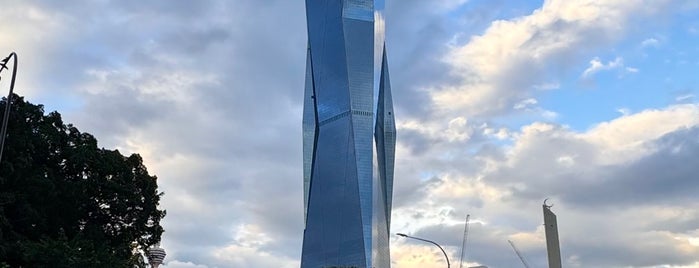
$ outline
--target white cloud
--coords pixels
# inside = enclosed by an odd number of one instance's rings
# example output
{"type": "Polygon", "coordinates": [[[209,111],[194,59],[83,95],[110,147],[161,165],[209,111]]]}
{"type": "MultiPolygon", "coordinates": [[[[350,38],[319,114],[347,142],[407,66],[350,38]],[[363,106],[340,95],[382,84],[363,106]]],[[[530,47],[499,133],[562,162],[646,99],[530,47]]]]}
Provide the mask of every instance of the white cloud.
{"type": "Polygon", "coordinates": [[[468,124],[467,118],[460,117],[453,119],[449,122],[448,127],[445,133],[449,141],[465,141],[470,139],[473,130],[468,124]]]}
{"type": "Polygon", "coordinates": [[[596,57],[589,61],[590,65],[583,73],[582,76],[584,78],[588,78],[597,73],[601,71],[606,71],[615,69],[620,68],[624,66],[622,58],[618,57],[613,61],[610,61],[605,64],[597,57],[596,57]]]}
{"type": "Polygon", "coordinates": [[[222,265],[234,267],[298,267],[299,262],[295,260],[278,256],[264,250],[265,247],[273,240],[260,226],[245,224],[237,227],[235,233],[235,243],[222,248],[215,249],[212,254],[212,258],[222,265]]]}
{"type": "MultiPolygon", "coordinates": [[[[393,251],[391,253],[394,260],[392,263],[392,267],[403,268],[440,268],[445,267],[446,263],[444,255],[437,247],[431,245],[405,244],[409,241],[404,241],[406,242],[394,243],[393,251]]],[[[454,252],[449,252],[451,256],[451,265],[455,267],[458,265],[458,259],[454,259],[454,252]]]]}
{"type": "Polygon", "coordinates": [[[657,47],[661,44],[660,43],[657,39],[653,38],[649,38],[642,41],[641,46],[644,47],[657,47]]]}
{"type": "Polygon", "coordinates": [[[501,128],[497,129],[493,128],[488,128],[487,125],[486,126],[483,130],[484,135],[488,136],[492,136],[500,140],[510,139],[511,135],[510,131],[506,128],[501,128]]]}
{"type": "Polygon", "coordinates": [[[522,111],[535,114],[547,120],[554,120],[559,116],[556,112],[544,109],[538,105],[538,101],[533,98],[529,98],[521,101],[517,103],[513,106],[513,110],[522,111]]]}
{"type": "Polygon", "coordinates": [[[623,162],[642,157],[647,153],[651,152],[657,148],[647,147],[645,142],[656,139],[670,132],[685,128],[691,127],[699,123],[699,106],[690,104],[685,105],[675,105],[662,110],[646,110],[630,115],[626,115],[611,121],[598,124],[581,136],[584,140],[606,149],[602,151],[606,156],[603,157],[603,163],[616,163],[623,162]]]}
{"type": "Polygon", "coordinates": [[[539,90],[550,90],[559,89],[561,85],[557,82],[553,82],[549,83],[545,83],[536,85],[533,86],[534,89],[539,90]]]}
{"type": "Polygon", "coordinates": [[[631,110],[627,108],[620,108],[616,110],[621,114],[625,116],[631,114],[631,110]]]}
{"type": "Polygon", "coordinates": [[[539,102],[535,99],[533,98],[529,98],[524,100],[523,100],[513,106],[514,109],[519,110],[527,108],[533,105],[535,105],[539,102]]]}
{"type": "Polygon", "coordinates": [[[422,122],[418,120],[398,120],[396,124],[397,128],[404,133],[407,132],[415,133],[425,138],[429,139],[431,144],[440,143],[445,143],[449,142],[454,143],[465,143],[472,139],[478,133],[477,130],[481,128],[476,122],[470,122],[466,117],[457,117],[446,122],[440,121],[426,122],[422,122]]]}
{"type": "Polygon", "coordinates": [[[689,101],[695,98],[695,95],[693,94],[686,94],[676,97],[675,100],[677,102],[682,102],[689,101]]]}
{"type": "Polygon", "coordinates": [[[176,261],[169,261],[160,266],[160,267],[167,268],[208,268],[208,266],[195,264],[191,262],[183,262],[175,260],[176,261]]]}
{"type": "MultiPolygon", "coordinates": [[[[519,100],[528,98],[531,93],[525,89],[533,88],[551,78],[546,72],[552,68],[565,70],[570,68],[581,56],[592,52],[596,49],[615,42],[625,35],[626,28],[631,21],[643,17],[651,17],[666,10],[668,3],[661,1],[649,3],[637,1],[572,1],[550,0],[544,2],[543,7],[529,15],[508,20],[494,21],[482,35],[472,37],[468,43],[462,46],[454,46],[445,59],[453,68],[453,74],[463,80],[461,85],[433,89],[432,98],[442,111],[449,109],[471,114],[486,114],[506,111],[519,100]]],[[[603,69],[621,66],[621,58],[604,65],[599,59],[593,60],[586,76],[603,69]]]]}
{"type": "Polygon", "coordinates": [[[5,37],[0,43],[0,57],[3,58],[11,52],[17,52],[18,60],[21,65],[16,87],[20,90],[22,95],[35,96],[40,94],[42,84],[41,74],[46,64],[44,60],[52,56],[52,50],[43,49],[45,45],[55,42],[62,38],[61,33],[69,32],[72,21],[70,17],[60,13],[42,9],[37,5],[30,3],[12,4],[6,3],[0,12],[0,17],[12,23],[0,23],[0,31],[5,37]]]}

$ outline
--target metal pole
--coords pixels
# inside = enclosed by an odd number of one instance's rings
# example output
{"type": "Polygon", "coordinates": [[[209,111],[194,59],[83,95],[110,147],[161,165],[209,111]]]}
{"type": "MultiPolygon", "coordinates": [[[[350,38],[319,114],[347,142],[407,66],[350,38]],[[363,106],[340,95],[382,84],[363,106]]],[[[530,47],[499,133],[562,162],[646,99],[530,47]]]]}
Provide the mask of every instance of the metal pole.
{"type": "Polygon", "coordinates": [[[460,257],[459,268],[462,268],[463,266],[464,255],[465,251],[465,246],[467,241],[469,222],[470,218],[470,214],[467,214],[466,220],[465,221],[464,236],[463,236],[461,252],[460,257]]]}
{"type": "Polygon", "coordinates": [[[5,110],[3,117],[2,127],[0,131],[0,164],[1,162],[6,138],[6,134],[9,122],[9,118],[10,108],[12,101],[13,91],[15,83],[17,68],[17,56],[15,52],[11,52],[9,56],[4,59],[0,63],[0,73],[3,69],[7,69],[6,65],[11,57],[14,58],[12,75],[10,85],[9,93],[7,99],[5,110]]]}
{"type": "Polygon", "coordinates": [[[440,245],[435,242],[428,240],[420,238],[410,236],[405,234],[399,233],[395,234],[402,237],[410,238],[433,244],[439,248],[441,250],[445,257],[447,264],[447,268],[450,268],[450,263],[447,255],[445,251],[440,245]]]}

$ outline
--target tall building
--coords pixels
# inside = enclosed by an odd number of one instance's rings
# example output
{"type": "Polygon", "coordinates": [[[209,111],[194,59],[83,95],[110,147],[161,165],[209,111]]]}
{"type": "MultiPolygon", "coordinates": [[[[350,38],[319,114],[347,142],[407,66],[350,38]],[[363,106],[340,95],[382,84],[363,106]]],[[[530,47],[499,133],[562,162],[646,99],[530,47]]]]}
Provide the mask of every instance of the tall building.
{"type": "Polygon", "coordinates": [[[151,267],[154,268],[158,268],[163,262],[166,255],[165,250],[160,247],[160,243],[157,243],[146,251],[146,256],[151,267]]]}
{"type": "Polygon", "coordinates": [[[543,210],[545,230],[547,249],[548,262],[550,268],[562,268],[559,240],[557,222],[557,217],[550,209],[551,206],[547,205],[544,201],[543,210]]]}
{"type": "Polygon", "coordinates": [[[308,37],[307,64],[303,122],[304,193],[305,225],[301,264],[302,268],[338,267],[377,268],[390,268],[389,234],[392,199],[394,156],[395,152],[395,129],[392,100],[384,38],[384,0],[306,0],[308,37]]]}

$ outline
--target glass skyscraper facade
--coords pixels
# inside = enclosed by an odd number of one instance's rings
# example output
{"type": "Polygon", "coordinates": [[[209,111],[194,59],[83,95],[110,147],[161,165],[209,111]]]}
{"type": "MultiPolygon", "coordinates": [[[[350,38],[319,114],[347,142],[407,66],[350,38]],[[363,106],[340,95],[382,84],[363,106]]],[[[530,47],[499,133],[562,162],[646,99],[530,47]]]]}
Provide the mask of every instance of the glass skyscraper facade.
{"type": "Polygon", "coordinates": [[[308,39],[303,119],[304,196],[305,222],[301,264],[301,268],[349,267],[366,268],[390,268],[389,234],[392,198],[395,140],[396,135],[391,92],[384,38],[383,0],[306,0],[308,39]]]}

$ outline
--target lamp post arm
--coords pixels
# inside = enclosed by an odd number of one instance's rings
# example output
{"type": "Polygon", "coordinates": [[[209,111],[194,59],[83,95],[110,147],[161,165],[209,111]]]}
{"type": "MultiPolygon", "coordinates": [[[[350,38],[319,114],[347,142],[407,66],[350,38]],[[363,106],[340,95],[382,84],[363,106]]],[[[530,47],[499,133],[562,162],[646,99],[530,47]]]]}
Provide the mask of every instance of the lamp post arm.
{"type": "Polygon", "coordinates": [[[418,240],[429,243],[433,244],[439,248],[442,252],[444,255],[448,266],[446,267],[450,268],[450,262],[448,258],[448,256],[445,251],[440,245],[435,242],[428,240],[411,236],[405,235],[404,236],[406,237],[418,240]]]}
{"type": "Polygon", "coordinates": [[[15,52],[11,52],[9,56],[2,61],[2,65],[0,68],[0,72],[7,67],[6,66],[10,58],[13,58],[13,64],[12,77],[11,77],[9,93],[7,99],[4,115],[3,116],[2,127],[0,130],[0,162],[1,162],[4,149],[4,146],[6,138],[6,134],[9,122],[9,116],[15,82],[17,70],[17,56],[15,52]]]}
{"type": "Polygon", "coordinates": [[[435,242],[428,240],[415,237],[410,237],[421,241],[422,241],[430,243],[435,245],[436,246],[441,250],[444,255],[447,262],[448,268],[450,268],[450,262],[447,255],[445,251],[440,245],[435,242]]]}

